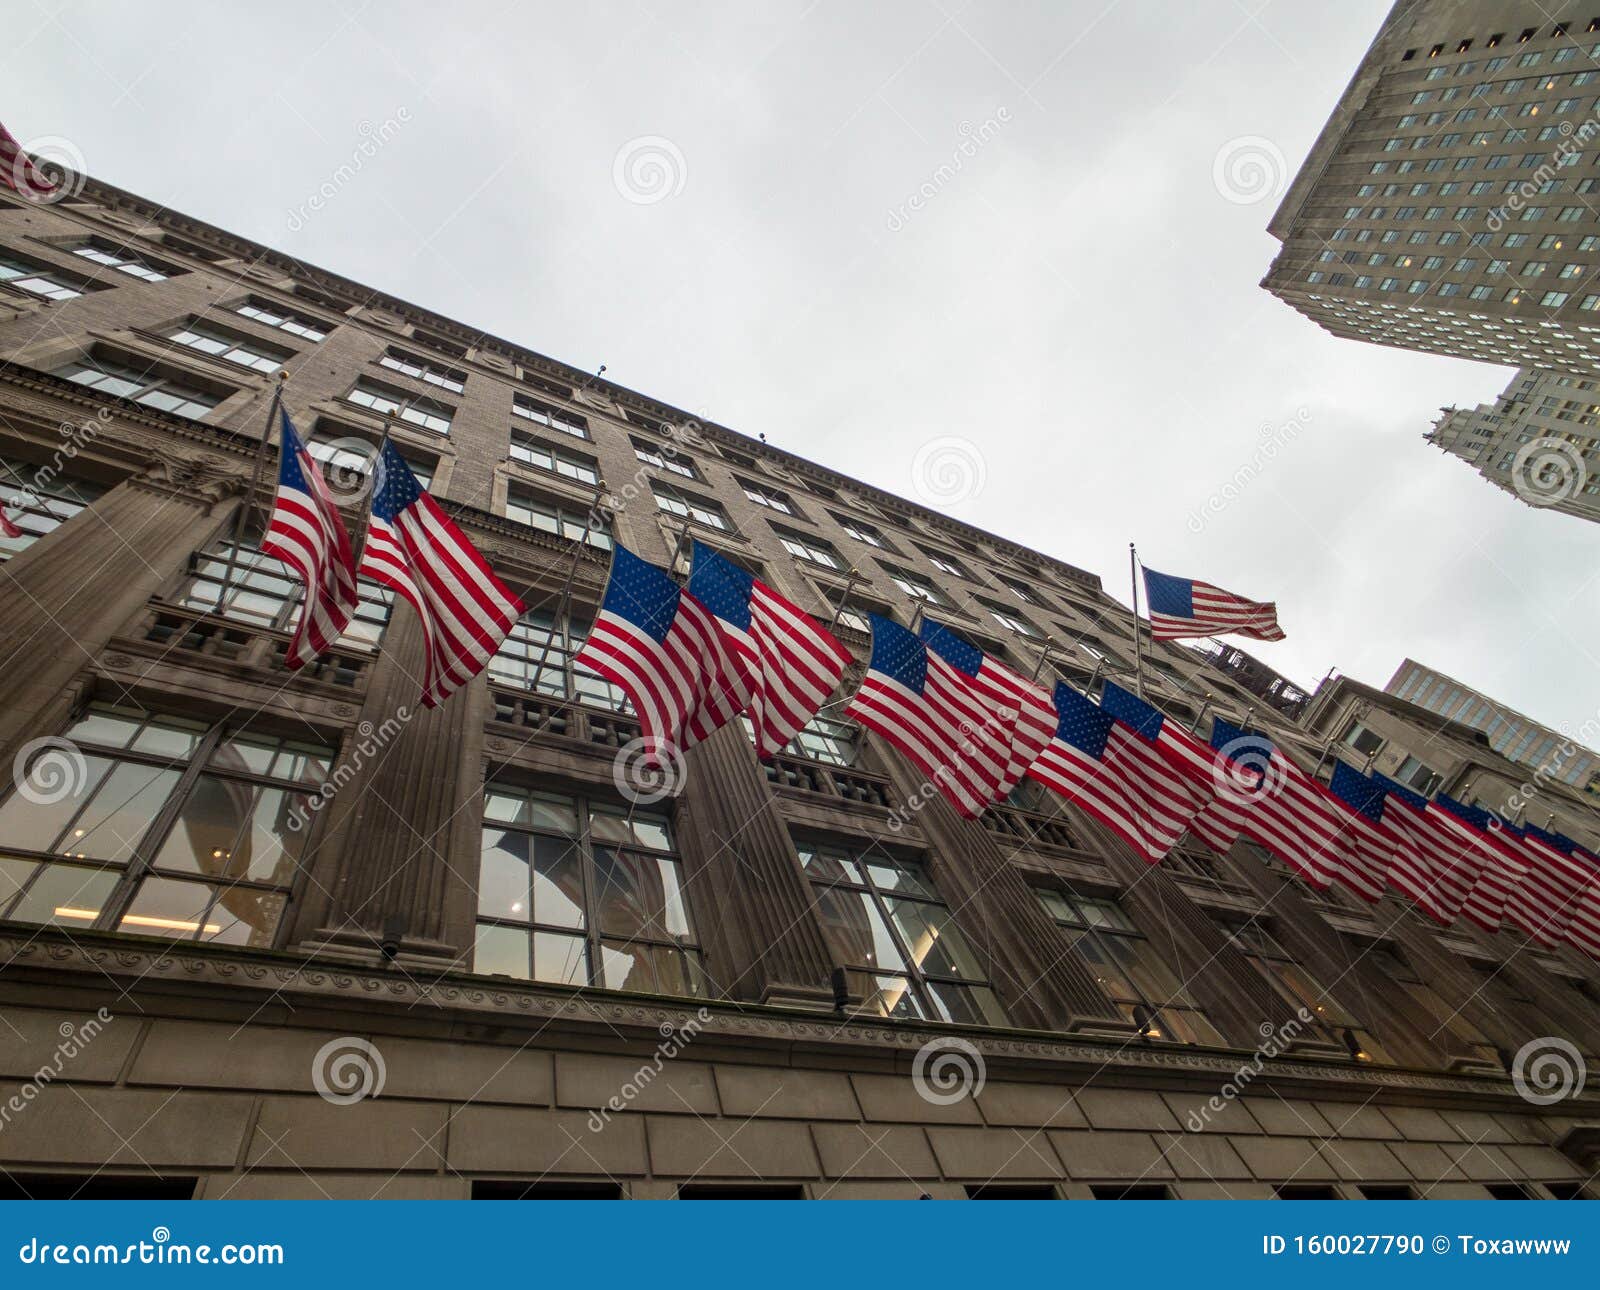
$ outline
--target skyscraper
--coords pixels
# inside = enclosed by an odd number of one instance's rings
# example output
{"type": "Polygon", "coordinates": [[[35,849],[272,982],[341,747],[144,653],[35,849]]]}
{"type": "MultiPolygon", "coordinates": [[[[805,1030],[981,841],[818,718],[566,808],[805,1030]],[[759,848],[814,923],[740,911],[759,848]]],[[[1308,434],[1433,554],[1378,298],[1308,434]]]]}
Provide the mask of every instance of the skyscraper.
{"type": "Polygon", "coordinates": [[[1523,368],[1496,401],[1464,409],[1446,408],[1425,439],[1476,468],[1485,479],[1532,505],[1600,522],[1600,378],[1523,368]]]}
{"type": "Polygon", "coordinates": [[[1600,369],[1600,132],[1600,19],[1555,18],[1538,2],[1397,0],[1268,226],[1283,244],[1262,285],[1335,335],[1466,358],[1586,375],[1600,369]]]}

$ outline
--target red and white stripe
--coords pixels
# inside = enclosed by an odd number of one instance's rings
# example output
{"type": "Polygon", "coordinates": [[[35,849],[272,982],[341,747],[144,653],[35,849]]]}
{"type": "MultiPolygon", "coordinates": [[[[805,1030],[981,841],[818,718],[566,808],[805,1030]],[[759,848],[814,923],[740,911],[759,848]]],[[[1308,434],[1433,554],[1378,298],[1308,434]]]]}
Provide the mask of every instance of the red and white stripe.
{"type": "Polygon", "coordinates": [[[751,684],[750,714],[759,758],[766,761],[783,750],[836,690],[853,657],[846,647],[797,606],[758,580],[752,580],[750,611],[751,626],[748,632],[723,619],[720,623],[751,684]]]}
{"type": "Polygon", "coordinates": [[[525,606],[506,588],[474,546],[425,490],[390,522],[373,513],[363,550],[360,572],[388,586],[411,603],[421,622],[426,647],[422,705],[433,707],[487,666],[525,606]]]}
{"type": "Polygon", "coordinates": [[[1491,819],[1488,830],[1474,830],[1479,836],[1485,859],[1461,906],[1460,915],[1489,933],[1498,931],[1504,919],[1508,900],[1526,876],[1529,866],[1516,837],[1500,828],[1499,824],[1491,819]]]}
{"type": "Polygon", "coordinates": [[[1149,864],[1161,861],[1189,827],[1204,801],[1187,780],[1151,744],[1118,722],[1110,729],[1102,756],[1098,760],[1063,740],[1052,738],[1026,774],[1110,828],[1149,864]]]}
{"type": "Polygon", "coordinates": [[[284,662],[290,669],[298,669],[328,650],[339,638],[353,617],[359,601],[355,561],[348,535],[317,462],[302,446],[295,455],[307,492],[280,483],[260,548],[263,554],[277,558],[294,570],[306,587],[306,597],[292,630],[284,662]]]}
{"type": "Polygon", "coordinates": [[[1399,843],[1389,873],[1389,884],[1435,920],[1445,925],[1455,921],[1482,868],[1482,857],[1465,832],[1467,824],[1439,808],[1420,811],[1394,793],[1387,794],[1384,806],[1384,821],[1399,843]]]}
{"type": "Polygon", "coordinates": [[[877,731],[907,755],[964,817],[974,818],[994,802],[1010,756],[1011,728],[999,725],[964,685],[966,679],[934,652],[928,649],[926,679],[920,695],[884,673],[869,669],[846,712],[864,727],[877,731]]]}
{"type": "Polygon", "coordinates": [[[0,184],[24,196],[35,200],[48,197],[56,191],[58,185],[47,178],[5,126],[0,123],[0,184]]]}
{"type": "Polygon", "coordinates": [[[1570,944],[1593,957],[1600,958],[1600,893],[1596,889],[1596,873],[1590,866],[1528,834],[1504,835],[1518,845],[1518,852],[1529,862],[1522,881],[1512,891],[1505,905],[1505,920],[1544,945],[1570,944]]]}
{"type": "Polygon", "coordinates": [[[1052,742],[1058,721],[1055,705],[1045,690],[1001,663],[985,654],[975,678],[957,672],[987,708],[1011,733],[1005,770],[996,788],[996,798],[1004,799],[1021,781],[1035,761],[1052,742]]]}
{"type": "Polygon", "coordinates": [[[1264,640],[1281,640],[1285,637],[1277,621],[1275,604],[1247,600],[1207,583],[1192,579],[1192,617],[1179,617],[1151,612],[1150,617],[1152,635],[1158,639],[1174,639],[1225,633],[1244,635],[1264,640]]]}
{"type": "Polygon", "coordinates": [[[661,642],[617,613],[601,610],[573,663],[584,665],[621,687],[633,703],[649,755],[657,760],[674,756],[699,742],[741,712],[751,700],[750,682],[745,669],[736,662],[731,645],[718,619],[688,592],[682,591],[671,628],[661,642]]]}

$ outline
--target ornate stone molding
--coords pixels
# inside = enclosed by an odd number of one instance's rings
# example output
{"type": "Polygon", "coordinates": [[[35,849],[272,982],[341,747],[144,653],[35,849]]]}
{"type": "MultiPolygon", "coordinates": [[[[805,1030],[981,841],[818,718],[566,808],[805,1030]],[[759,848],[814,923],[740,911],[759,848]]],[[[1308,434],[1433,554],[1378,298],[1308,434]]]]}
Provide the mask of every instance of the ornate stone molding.
{"type": "MultiPolygon", "coordinates": [[[[179,982],[198,990],[249,990],[314,1001],[320,1009],[386,1004],[417,1015],[431,1009],[455,1019],[483,1022],[487,1013],[505,1026],[522,1017],[541,1026],[554,1021],[594,1027],[609,1038],[628,1028],[656,1036],[697,1021],[701,1041],[805,1046],[813,1059],[832,1048],[841,1057],[862,1049],[877,1056],[912,1055],[924,1046],[959,1034],[989,1061],[1011,1073],[1058,1075],[1066,1083],[1088,1072],[1120,1076],[1203,1076],[1218,1091],[1250,1067],[1250,1085],[1297,1084],[1321,1092],[1337,1089],[1452,1095],[1492,1099],[1507,1109],[1527,1111],[1508,1078],[1460,1076],[1449,1073],[1278,1057],[1263,1061],[1260,1074],[1254,1072],[1255,1053],[1076,1040],[1052,1033],[891,1024],[875,1018],[830,1019],[803,1009],[544,986],[444,972],[424,980],[417,972],[368,968],[286,953],[250,952],[204,946],[151,945],[109,936],[30,929],[0,936],[0,968],[13,978],[26,970],[79,974],[131,990],[147,979],[167,989],[179,982]]],[[[1563,1115],[1600,1116],[1600,1098],[1564,1102],[1563,1115]]]]}

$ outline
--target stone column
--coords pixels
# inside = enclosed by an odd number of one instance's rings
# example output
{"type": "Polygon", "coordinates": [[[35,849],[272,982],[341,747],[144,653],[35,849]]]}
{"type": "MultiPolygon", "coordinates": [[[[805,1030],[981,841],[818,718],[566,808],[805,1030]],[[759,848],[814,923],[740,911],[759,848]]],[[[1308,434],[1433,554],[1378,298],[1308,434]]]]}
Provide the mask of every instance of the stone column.
{"type": "Polygon", "coordinates": [[[224,458],[171,456],[122,482],[0,568],[0,621],[5,624],[4,666],[0,668],[0,756],[7,765],[25,740],[60,727],[73,703],[72,681],[97,658],[106,645],[183,566],[190,554],[213,535],[246,483],[240,465],[224,458]]]}
{"type": "Polygon", "coordinates": [[[678,807],[684,831],[684,873],[699,930],[718,989],[732,998],[831,1008],[833,959],[814,912],[809,884],[801,869],[796,847],[753,749],[739,722],[731,723],[686,754],[689,771],[678,807]]]}
{"type": "Polygon", "coordinates": [[[1063,1031],[1130,1033],[1130,1029],[1079,959],[995,839],[975,820],[962,819],[938,791],[921,792],[924,778],[901,754],[876,737],[867,741],[903,802],[919,800],[917,819],[930,843],[927,861],[942,898],[991,973],[991,982],[1013,1021],[1025,1027],[1063,1031]]]}
{"type": "Polygon", "coordinates": [[[419,967],[465,966],[473,944],[474,902],[481,845],[484,725],[490,711],[487,678],[482,674],[435,708],[421,708],[424,643],[420,623],[408,603],[397,599],[355,729],[346,736],[334,776],[335,791],[320,833],[310,838],[306,894],[294,926],[293,939],[328,954],[369,960],[380,949],[419,967]]]}

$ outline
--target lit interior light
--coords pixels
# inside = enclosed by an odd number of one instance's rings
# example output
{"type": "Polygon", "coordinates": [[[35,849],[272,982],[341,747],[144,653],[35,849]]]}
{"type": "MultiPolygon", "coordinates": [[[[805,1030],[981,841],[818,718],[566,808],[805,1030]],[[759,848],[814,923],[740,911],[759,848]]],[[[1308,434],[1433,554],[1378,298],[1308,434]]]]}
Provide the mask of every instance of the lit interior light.
{"type": "MultiPolygon", "coordinates": [[[[201,927],[198,922],[129,914],[121,920],[122,925],[154,928],[164,930],[177,930],[193,932],[201,927]]],[[[91,921],[98,917],[99,911],[70,907],[58,907],[53,911],[56,917],[91,921]]],[[[221,931],[220,924],[206,923],[203,929],[207,935],[213,935],[221,931]]]]}

